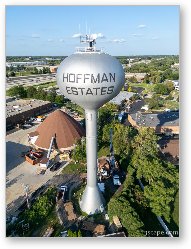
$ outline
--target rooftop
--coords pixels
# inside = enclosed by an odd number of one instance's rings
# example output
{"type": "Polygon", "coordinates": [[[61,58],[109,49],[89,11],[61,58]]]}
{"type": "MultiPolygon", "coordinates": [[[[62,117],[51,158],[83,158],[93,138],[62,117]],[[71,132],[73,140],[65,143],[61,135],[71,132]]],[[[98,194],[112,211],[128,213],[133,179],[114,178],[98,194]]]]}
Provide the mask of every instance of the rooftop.
{"type": "Polygon", "coordinates": [[[22,113],[26,111],[31,110],[40,106],[42,106],[51,102],[47,101],[39,100],[34,99],[36,100],[31,99],[29,100],[18,99],[20,100],[16,100],[6,103],[6,118],[9,117],[13,116],[19,113],[22,113]]]}
{"type": "MultiPolygon", "coordinates": [[[[36,130],[39,134],[38,138],[37,139],[34,143],[37,147],[45,149],[48,149],[50,146],[50,142],[53,136],[55,139],[55,145],[57,149],[66,149],[72,147],[73,147],[77,140],[81,138],[83,136],[85,136],[85,131],[81,125],[73,118],[64,112],[60,110],[57,110],[52,113],[38,126],[36,130]]],[[[32,135],[37,135],[33,133],[28,135],[32,135]]]]}
{"type": "Polygon", "coordinates": [[[135,94],[131,92],[121,91],[118,95],[111,100],[109,102],[119,105],[121,104],[122,100],[127,99],[128,99],[135,94]]]}
{"type": "Polygon", "coordinates": [[[170,156],[175,157],[179,157],[179,139],[173,139],[163,138],[158,141],[159,146],[160,144],[161,150],[164,154],[168,154],[170,156]]]}
{"type": "Polygon", "coordinates": [[[164,113],[159,113],[145,114],[141,113],[129,114],[132,118],[132,119],[136,121],[137,125],[147,127],[165,126],[179,126],[179,112],[162,112],[164,113]]]}

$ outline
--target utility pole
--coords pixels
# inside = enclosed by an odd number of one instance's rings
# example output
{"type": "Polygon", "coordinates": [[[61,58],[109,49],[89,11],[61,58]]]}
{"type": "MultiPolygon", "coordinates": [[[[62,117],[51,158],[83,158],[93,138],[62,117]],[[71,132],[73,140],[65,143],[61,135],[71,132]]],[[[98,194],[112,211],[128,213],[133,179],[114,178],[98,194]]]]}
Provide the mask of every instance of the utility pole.
{"type": "Polygon", "coordinates": [[[27,207],[29,210],[30,206],[28,194],[29,190],[29,185],[27,184],[22,184],[22,185],[24,189],[27,203],[27,207]]]}

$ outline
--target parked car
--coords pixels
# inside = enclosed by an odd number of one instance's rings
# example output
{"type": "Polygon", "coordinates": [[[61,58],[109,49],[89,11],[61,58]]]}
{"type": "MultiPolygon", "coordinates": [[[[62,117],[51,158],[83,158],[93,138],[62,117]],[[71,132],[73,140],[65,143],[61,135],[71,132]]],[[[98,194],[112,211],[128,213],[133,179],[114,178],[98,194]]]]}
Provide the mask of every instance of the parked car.
{"type": "Polygon", "coordinates": [[[68,187],[65,185],[61,185],[60,188],[61,191],[68,191],[68,187]]]}
{"type": "Polygon", "coordinates": [[[113,175],[113,184],[116,186],[120,186],[121,184],[120,180],[119,175],[113,175]]]}
{"type": "Polygon", "coordinates": [[[59,162],[54,163],[50,168],[50,171],[54,171],[58,169],[60,167],[61,163],[59,162]]]}

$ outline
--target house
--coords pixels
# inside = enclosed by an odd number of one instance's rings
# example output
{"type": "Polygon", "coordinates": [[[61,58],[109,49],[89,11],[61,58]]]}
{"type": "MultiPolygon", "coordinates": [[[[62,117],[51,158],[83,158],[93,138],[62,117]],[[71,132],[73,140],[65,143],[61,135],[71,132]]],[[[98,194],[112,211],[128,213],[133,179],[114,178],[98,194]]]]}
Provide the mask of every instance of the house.
{"type": "Polygon", "coordinates": [[[141,127],[149,127],[154,129],[156,134],[164,134],[168,135],[179,134],[179,112],[177,111],[169,111],[171,112],[153,113],[141,113],[129,114],[128,116],[128,120],[132,126],[138,128],[138,129],[141,127]]]}

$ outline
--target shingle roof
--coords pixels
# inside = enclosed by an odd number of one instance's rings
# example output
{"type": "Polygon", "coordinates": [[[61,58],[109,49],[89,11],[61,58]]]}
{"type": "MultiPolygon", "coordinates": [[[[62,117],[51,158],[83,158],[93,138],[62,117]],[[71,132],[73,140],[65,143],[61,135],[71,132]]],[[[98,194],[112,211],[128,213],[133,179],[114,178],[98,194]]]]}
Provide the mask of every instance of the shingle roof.
{"type": "Polygon", "coordinates": [[[39,135],[35,143],[36,146],[47,149],[49,148],[52,136],[56,138],[56,147],[59,149],[68,148],[74,145],[76,141],[77,140],[81,138],[83,136],[85,136],[85,131],[81,125],[73,118],[64,112],[60,110],[56,110],[51,114],[40,124],[36,130],[39,134],[39,135]]]}
{"type": "Polygon", "coordinates": [[[163,112],[165,113],[151,114],[144,114],[138,113],[134,114],[130,114],[133,119],[134,120],[136,121],[137,125],[142,126],[148,127],[165,126],[178,126],[179,124],[179,112],[163,112]]]}

